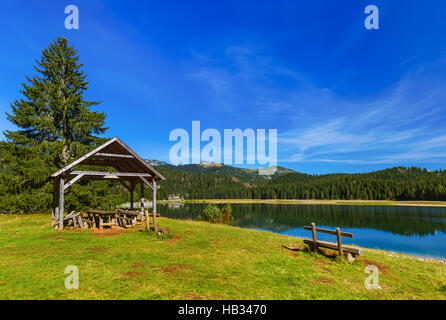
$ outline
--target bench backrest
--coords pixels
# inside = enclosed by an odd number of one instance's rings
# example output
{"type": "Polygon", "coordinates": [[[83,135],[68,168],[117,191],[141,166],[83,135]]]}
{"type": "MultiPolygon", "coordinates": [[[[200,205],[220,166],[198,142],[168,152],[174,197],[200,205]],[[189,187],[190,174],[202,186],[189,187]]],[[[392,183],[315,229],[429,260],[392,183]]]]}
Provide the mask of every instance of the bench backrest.
{"type": "MultiPolygon", "coordinates": [[[[337,235],[337,231],[335,230],[333,230],[318,228],[316,226],[315,230],[316,232],[320,232],[329,234],[333,235],[337,235]]],[[[344,232],[340,232],[341,236],[347,237],[349,238],[353,238],[353,234],[351,233],[344,232]]],[[[313,228],[310,226],[305,226],[303,227],[305,230],[312,231],[313,231],[313,228]]]]}

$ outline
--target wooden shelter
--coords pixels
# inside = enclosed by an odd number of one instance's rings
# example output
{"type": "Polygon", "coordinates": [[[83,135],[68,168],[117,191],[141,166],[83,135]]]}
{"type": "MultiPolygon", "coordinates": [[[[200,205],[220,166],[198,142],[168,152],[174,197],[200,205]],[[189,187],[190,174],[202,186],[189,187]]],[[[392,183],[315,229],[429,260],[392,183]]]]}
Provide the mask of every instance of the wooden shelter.
{"type": "Polygon", "coordinates": [[[165,178],[119,139],[115,137],[52,175],[54,183],[52,211],[52,221],[54,226],[62,230],[64,226],[64,194],[67,189],[76,182],[80,180],[115,180],[121,182],[130,193],[130,203],[131,209],[133,209],[134,197],[134,193],[137,186],[140,185],[140,195],[141,203],[140,210],[142,218],[144,217],[144,184],[153,190],[153,212],[156,213],[156,200],[157,180],[165,180],[165,178]],[[117,172],[89,171],[76,171],[75,167],[79,165],[88,166],[113,167],[117,172]]]}

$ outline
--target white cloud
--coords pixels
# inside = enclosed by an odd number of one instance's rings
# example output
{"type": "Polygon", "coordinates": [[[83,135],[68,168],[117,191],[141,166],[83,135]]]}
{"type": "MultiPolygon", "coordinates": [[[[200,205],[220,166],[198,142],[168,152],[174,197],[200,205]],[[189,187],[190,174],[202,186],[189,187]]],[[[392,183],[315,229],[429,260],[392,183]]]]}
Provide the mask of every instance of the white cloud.
{"type": "Polygon", "coordinates": [[[446,58],[408,73],[401,80],[386,91],[348,101],[331,89],[315,87],[309,77],[295,70],[283,67],[268,57],[261,56],[255,51],[245,46],[235,46],[227,49],[224,56],[219,59],[213,59],[203,55],[197,55],[199,67],[195,67],[188,75],[197,81],[204,82],[212,88],[212,107],[227,111],[235,120],[242,108],[251,115],[243,121],[260,120],[279,130],[279,162],[308,162],[312,161],[366,164],[377,163],[388,163],[397,164],[402,161],[446,161],[445,157],[439,148],[446,147],[446,133],[441,122],[442,118],[446,119],[446,77],[438,70],[445,70],[446,58]],[[287,83],[285,88],[280,84],[287,83]]]}

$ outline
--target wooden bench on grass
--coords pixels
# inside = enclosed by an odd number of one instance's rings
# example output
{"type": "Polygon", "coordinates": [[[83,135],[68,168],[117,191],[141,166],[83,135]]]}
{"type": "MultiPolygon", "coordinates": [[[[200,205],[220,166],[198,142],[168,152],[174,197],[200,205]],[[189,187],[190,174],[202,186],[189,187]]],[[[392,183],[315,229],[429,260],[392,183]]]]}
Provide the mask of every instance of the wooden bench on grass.
{"type": "Polygon", "coordinates": [[[341,238],[342,236],[350,238],[354,238],[352,233],[341,232],[339,227],[335,230],[331,230],[319,228],[316,228],[315,223],[311,223],[311,226],[304,226],[304,230],[312,231],[312,239],[304,239],[304,243],[317,252],[319,247],[327,248],[329,249],[338,250],[340,256],[345,255],[349,262],[353,262],[356,256],[364,254],[363,253],[362,249],[354,247],[342,245],[341,238]],[[337,236],[337,243],[330,242],[317,240],[316,232],[320,232],[337,236]]]}

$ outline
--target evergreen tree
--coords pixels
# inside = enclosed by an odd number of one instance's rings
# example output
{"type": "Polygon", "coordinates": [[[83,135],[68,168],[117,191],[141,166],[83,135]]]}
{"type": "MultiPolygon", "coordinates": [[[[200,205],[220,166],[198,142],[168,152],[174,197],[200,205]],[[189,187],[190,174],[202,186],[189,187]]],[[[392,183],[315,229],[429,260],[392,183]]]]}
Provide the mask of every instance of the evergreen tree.
{"type": "Polygon", "coordinates": [[[20,91],[25,97],[15,101],[11,104],[12,114],[7,113],[7,119],[21,129],[17,131],[5,131],[4,134],[8,141],[21,146],[33,146],[42,144],[43,142],[56,143],[61,150],[59,163],[63,166],[68,163],[70,157],[76,157],[86,149],[81,146],[96,144],[101,140],[94,135],[102,134],[108,129],[104,127],[105,114],[90,111],[90,107],[101,103],[85,101],[83,95],[87,87],[86,75],[79,69],[84,65],[79,60],[77,53],[73,46],[69,46],[66,38],[59,38],[42,51],[40,62],[36,60],[37,66],[34,67],[38,75],[31,77],[26,77],[30,84],[21,83],[24,89],[20,91]]]}
{"type": "Polygon", "coordinates": [[[29,83],[22,83],[23,89],[20,91],[24,97],[16,100],[11,104],[11,112],[7,114],[7,118],[19,129],[15,131],[7,130],[3,132],[7,140],[0,143],[0,212],[30,212],[46,210],[50,207],[52,189],[51,182],[49,178],[52,173],[85,153],[106,140],[98,137],[108,129],[104,127],[105,114],[91,111],[90,107],[101,103],[86,101],[83,96],[88,85],[85,74],[81,70],[83,64],[79,62],[79,56],[73,46],[69,46],[66,38],[58,38],[42,51],[42,56],[35,67],[36,75],[26,78],[29,83]]]}

